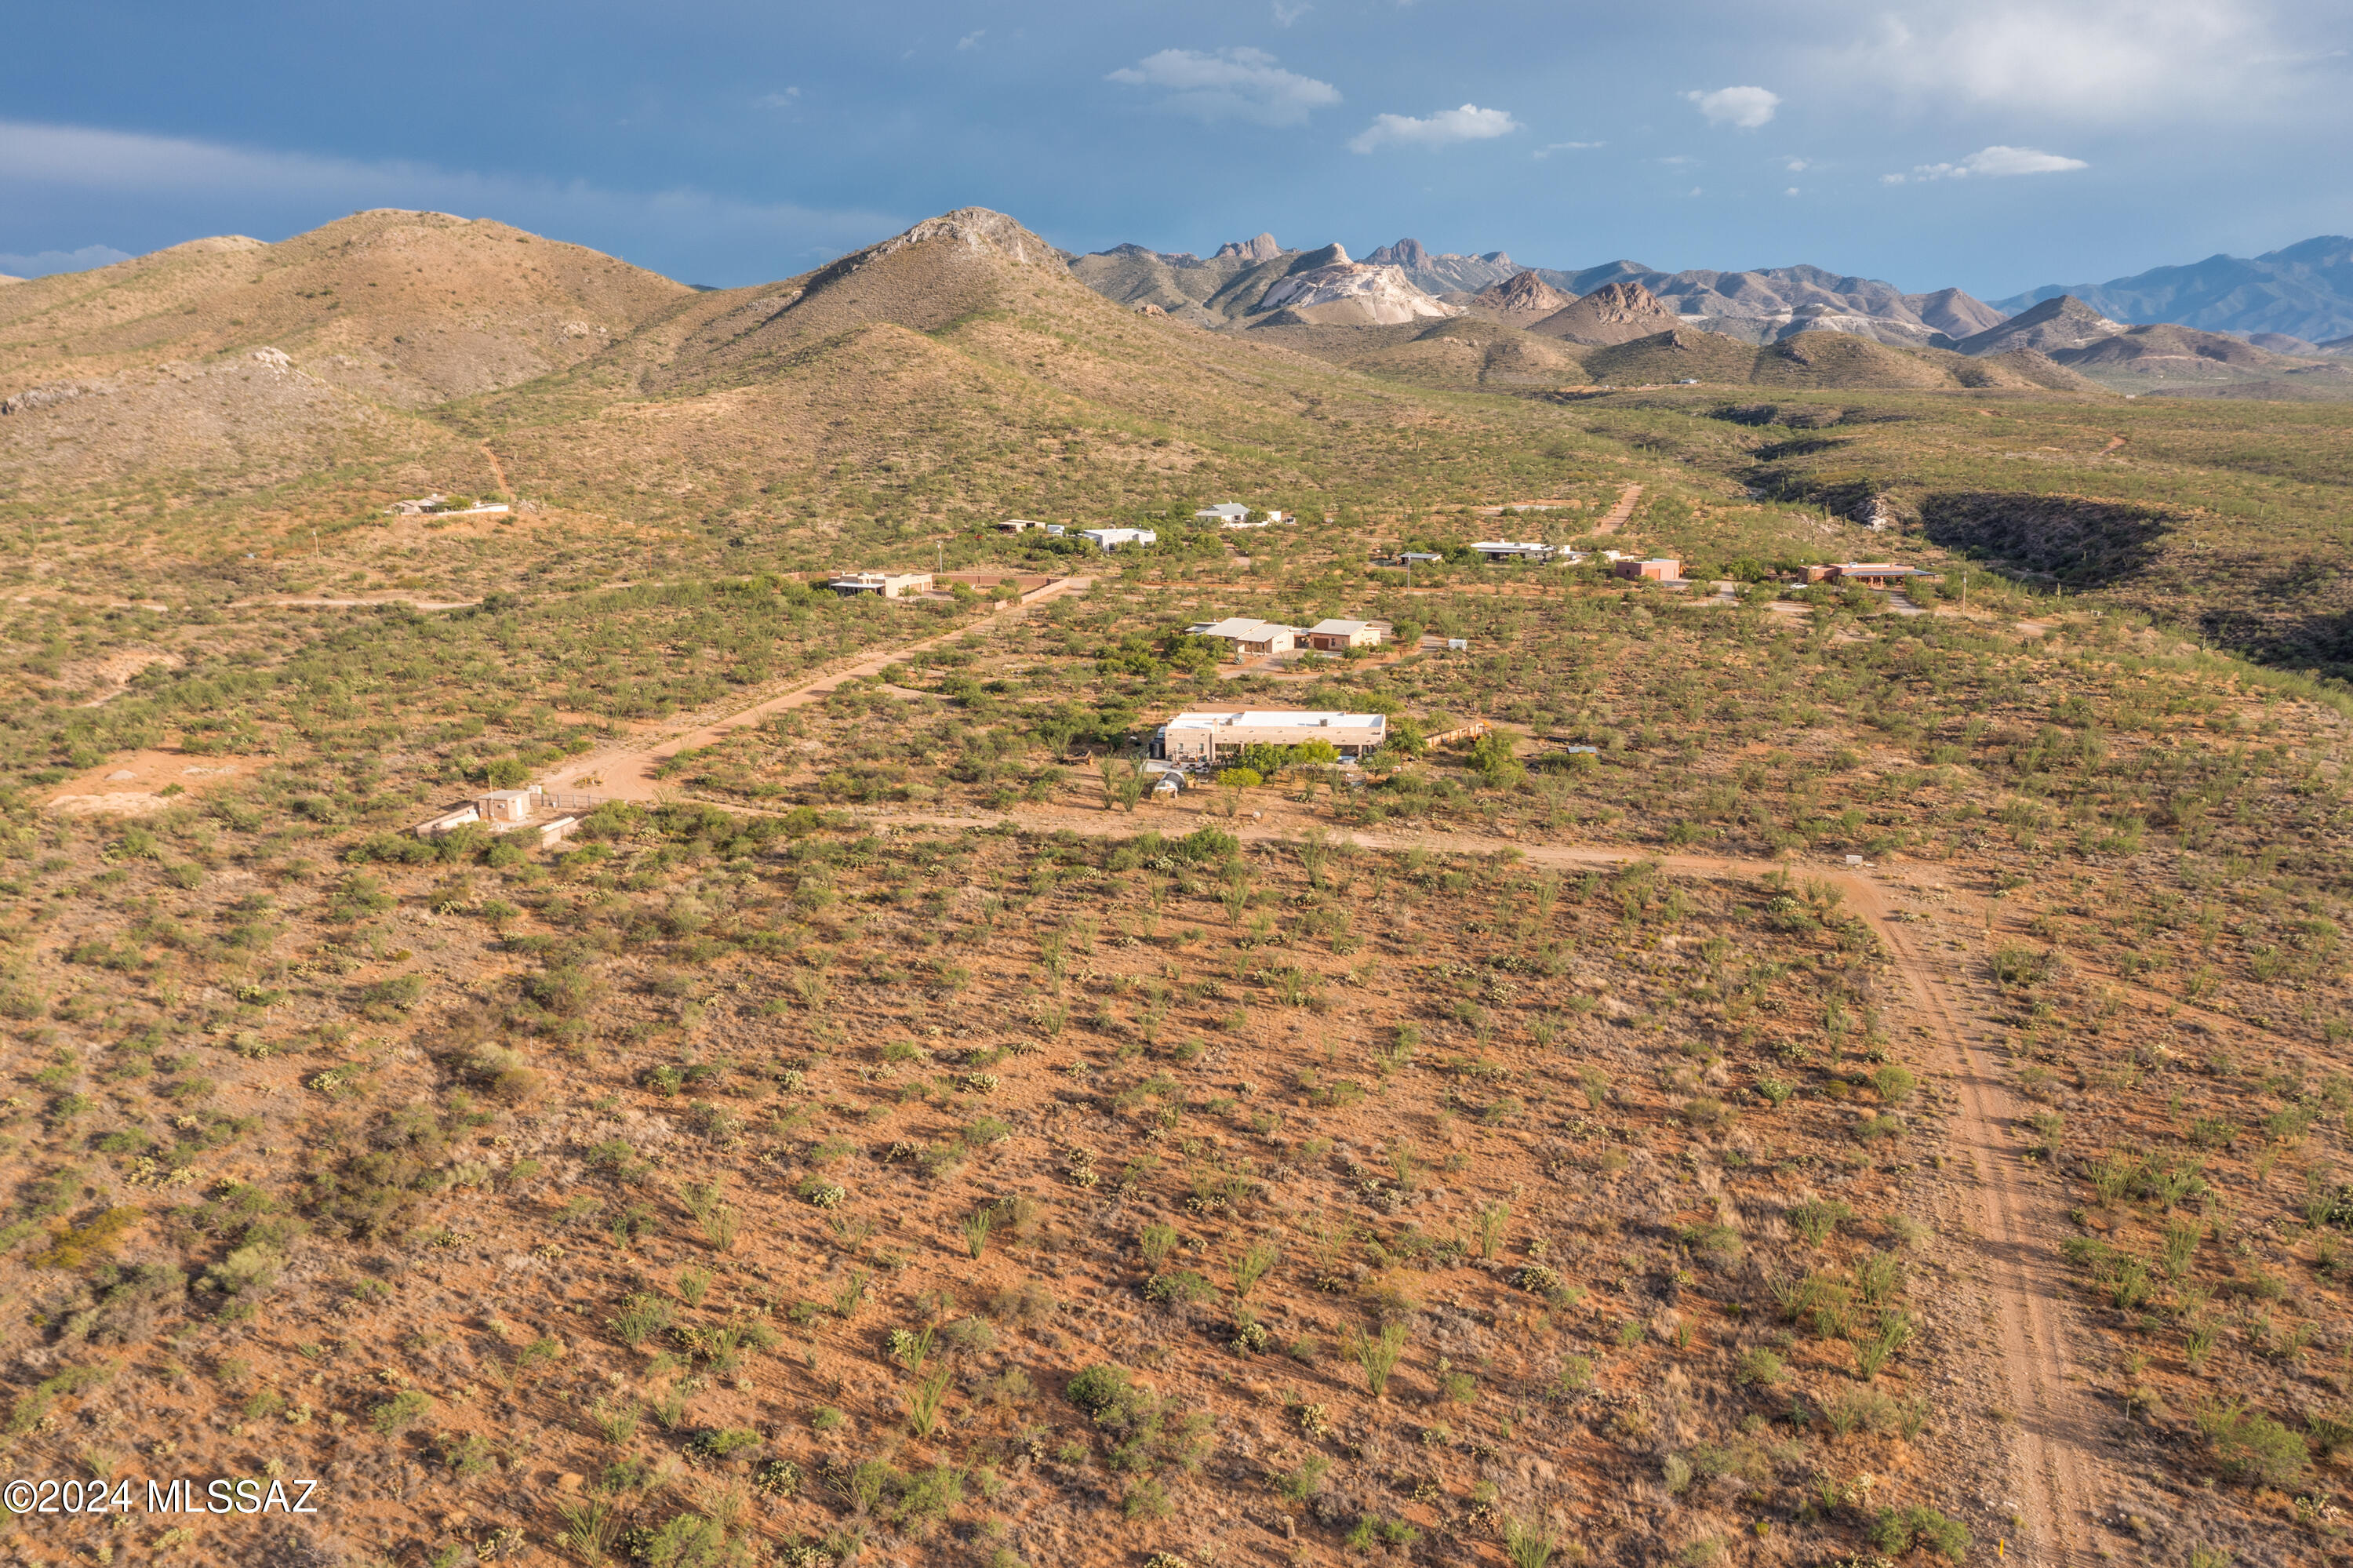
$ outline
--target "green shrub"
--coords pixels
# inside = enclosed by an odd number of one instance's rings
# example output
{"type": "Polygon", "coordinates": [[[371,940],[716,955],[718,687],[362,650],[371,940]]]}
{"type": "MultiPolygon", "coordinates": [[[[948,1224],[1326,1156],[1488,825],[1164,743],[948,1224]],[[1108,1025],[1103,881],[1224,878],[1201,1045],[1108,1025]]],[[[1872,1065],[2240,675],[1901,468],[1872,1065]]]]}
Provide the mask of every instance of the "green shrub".
{"type": "Polygon", "coordinates": [[[2244,1401],[2221,1401],[2202,1405],[2195,1414],[2196,1424],[2211,1444],[2225,1472],[2234,1478],[2284,1489],[2301,1478],[2310,1467],[2310,1451],[2305,1440],[2268,1415],[2247,1410],[2244,1401]]]}
{"type": "Polygon", "coordinates": [[[1898,1557],[1918,1546],[1957,1562],[1964,1561],[1972,1537],[1964,1524],[1926,1505],[1913,1505],[1903,1509],[1883,1510],[1873,1526],[1873,1541],[1881,1552],[1898,1557]]]}
{"type": "Polygon", "coordinates": [[[387,1436],[394,1436],[412,1426],[423,1418],[432,1406],[432,1399],[420,1391],[406,1389],[375,1406],[370,1415],[371,1424],[378,1433],[387,1436]]]}

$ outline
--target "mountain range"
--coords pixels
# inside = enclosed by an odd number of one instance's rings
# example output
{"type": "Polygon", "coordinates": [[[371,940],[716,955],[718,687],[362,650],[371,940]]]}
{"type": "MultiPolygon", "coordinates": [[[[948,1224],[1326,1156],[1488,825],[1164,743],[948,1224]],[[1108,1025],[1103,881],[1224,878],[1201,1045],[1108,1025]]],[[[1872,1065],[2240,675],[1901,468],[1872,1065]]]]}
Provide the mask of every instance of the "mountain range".
{"type": "MultiPolygon", "coordinates": [[[[1366,265],[1396,267],[1406,282],[1436,298],[1456,303],[1524,272],[1574,298],[1614,283],[1637,283],[1690,324],[1759,345],[1807,331],[1841,331],[1897,345],[1935,346],[1981,333],[2043,301],[2069,294],[2126,326],[2166,323],[2244,337],[2262,348],[2290,355],[2352,348],[2353,302],[2353,238],[2317,237],[2251,260],[2218,255],[2190,266],[2161,268],[2105,283],[2042,286],[1997,302],[1979,301],[1957,287],[1910,294],[1887,282],[1806,265],[1733,270],[1696,270],[1668,272],[1626,259],[1574,270],[1521,265],[1501,249],[1475,255],[1433,252],[1410,237],[1380,247],[1363,258],[1366,265]]],[[[1308,253],[1281,248],[1271,233],[1227,244],[1209,260],[1124,245],[1098,258],[1155,259],[1168,270],[1193,274],[1181,283],[1163,278],[1153,302],[1178,314],[1187,301],[1199,302],[1241,271],[1308,253]]],[[[1082,278],[1114,298],[1146,297],[1136,281],[1110,280],[1123,266],[1083,256],[1073,262],[1082,278]]],[[[1222,324],[1237,324],[1264,290],[1260,287],[1239,310],[1231,296],[1207,311],[1222,324]]]]}

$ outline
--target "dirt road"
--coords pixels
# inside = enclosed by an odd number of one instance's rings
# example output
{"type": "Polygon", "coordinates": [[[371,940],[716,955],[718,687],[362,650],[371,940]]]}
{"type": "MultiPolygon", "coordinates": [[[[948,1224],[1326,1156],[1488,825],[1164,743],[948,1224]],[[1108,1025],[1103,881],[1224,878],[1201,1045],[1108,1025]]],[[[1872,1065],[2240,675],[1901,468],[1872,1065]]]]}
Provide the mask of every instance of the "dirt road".
{"type": "Polygon", "coordinates": [[[1630,519],[1631,513],[1644,487],[1637,483],[1629,483],[1622,491],[1616,503],[1588,532],[1590,536],[1602,536],[1615,533],[1620,526],[1630,519]]]}
{"type": "MultiPolygon", "coordinates": [[[[655,775],[659,766],[681,752],[708,747],[734,731],[757,725],[765,716],[820,700],[848,680],[871,677],[909,655],[957,640],[974,628],[966,624],[930,638],[863,654],[854,661],[721,718],[700,717],[650,743],[640,736],[592,753],[570,763],[543,781],[551,788],[586,789],[602,797],[649,802],[667,792],[655,775]]],[[[997,616],[1019,616],[1029,606],[1068,593],[1083,592],[1093,585],[1092,577],[1062,577],[1032,590],[996,611],[997,616]]]]}

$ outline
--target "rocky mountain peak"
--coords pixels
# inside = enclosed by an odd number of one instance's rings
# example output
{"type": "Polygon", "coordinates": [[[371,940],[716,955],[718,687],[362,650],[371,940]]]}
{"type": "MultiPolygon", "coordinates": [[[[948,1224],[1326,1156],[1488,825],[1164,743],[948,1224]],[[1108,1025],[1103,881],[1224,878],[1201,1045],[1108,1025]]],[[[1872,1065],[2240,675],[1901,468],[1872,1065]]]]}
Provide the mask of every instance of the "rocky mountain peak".
{"type": "Polygon", "coordinates": [[[1573,297],[1551,286],[1534,271],[1522,271],[1473,295],[1473,302],[1485,309],[1501,313],[1525,316],[1549,315],[1573,303],[1573,297]]]}
{"type": "Polygon", "coordinates": [[[1215,260],[1237,258],[1253,261],[1273,260],[1282,255],[1282,249],[1271,232],[1263,232],[1248,241],[1228,241],[1216,253],[1215,260]]]}

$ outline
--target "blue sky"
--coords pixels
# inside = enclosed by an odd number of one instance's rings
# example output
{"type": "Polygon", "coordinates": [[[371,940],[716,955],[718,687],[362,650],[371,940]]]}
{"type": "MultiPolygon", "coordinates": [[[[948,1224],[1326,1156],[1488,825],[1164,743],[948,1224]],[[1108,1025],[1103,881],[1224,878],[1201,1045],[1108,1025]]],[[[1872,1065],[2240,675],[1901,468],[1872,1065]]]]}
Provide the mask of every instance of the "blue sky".
{"type": "Polygon", "coordinates": [[[958,205],[997,207],[1073,250],[1128,241],[1197,252],[1268,229],[1286,244],[1370,247],[1409,234],[1438,250],[1506,250],[1522,263],[1576,268],[1622,257],[1672,269],[1812,263],[1926,290],[1955,283],[1984,298],[2353,230],[2353,7],[2308,0],[1828,0],[1660,6],[1445,0],[1094,0],[1091,5],[934,0],[901,5],[416,3],[390,7],[0,3],[0,272],[68,270],[216,232],[279,238],[363,207],[423,207],[497,218],[607,250],[689,281],[730,285],[781,277],[958,205]]]}

